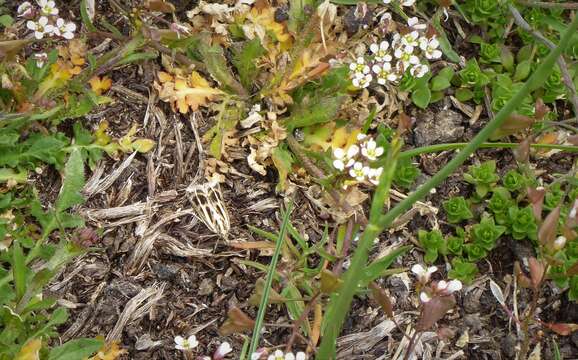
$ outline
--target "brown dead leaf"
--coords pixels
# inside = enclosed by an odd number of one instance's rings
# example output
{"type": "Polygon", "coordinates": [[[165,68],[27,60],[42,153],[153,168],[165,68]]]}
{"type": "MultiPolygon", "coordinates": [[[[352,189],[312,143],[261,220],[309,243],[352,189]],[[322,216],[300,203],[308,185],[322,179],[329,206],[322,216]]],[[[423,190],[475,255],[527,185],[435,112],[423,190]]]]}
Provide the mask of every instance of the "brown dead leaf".
{"type": "Polygon", "coordinates": [[[114,341],[103,344],[105,345],[93,356],[87,360],[116,360],[122,355],[127,353],[127,350],[120,347],[118,342],[114,341]]]}
{"type": "Polygon", "coordinates": [[[252,330],[255,322],[247,315],[243,311],[236,307],[232,307],[227,314],[227,319],[219,329],[219,333],[223,336],[225,336],[236,333],[252,330]]]}
{"type": "Polygon", "coordinates": [[[562,336],[568,336],[572,334],[573,332],[578,331],[578,324],[568,323],[545,323],[545,326],[556,333],[562,336]]]}

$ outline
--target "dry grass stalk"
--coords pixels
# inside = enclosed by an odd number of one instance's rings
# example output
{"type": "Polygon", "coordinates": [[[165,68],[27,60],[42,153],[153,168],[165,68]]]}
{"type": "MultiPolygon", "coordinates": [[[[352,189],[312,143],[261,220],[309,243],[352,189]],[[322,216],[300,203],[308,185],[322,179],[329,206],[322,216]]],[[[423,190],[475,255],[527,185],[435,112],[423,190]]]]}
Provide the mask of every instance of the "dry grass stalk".
{"type": "Polygon", "coordinates": [[[107,341],[117,340],[121,339],[122,332],[125,326],[134,322],[146,314],[156,302],[162,298],[165,286],[164,283],[159,286],[158,284],[154,284],[150,287],[141,290],[138,294],[128,301],[126,306],[119,317],[113,329],[108,334],[106,338],[107,341]]]}

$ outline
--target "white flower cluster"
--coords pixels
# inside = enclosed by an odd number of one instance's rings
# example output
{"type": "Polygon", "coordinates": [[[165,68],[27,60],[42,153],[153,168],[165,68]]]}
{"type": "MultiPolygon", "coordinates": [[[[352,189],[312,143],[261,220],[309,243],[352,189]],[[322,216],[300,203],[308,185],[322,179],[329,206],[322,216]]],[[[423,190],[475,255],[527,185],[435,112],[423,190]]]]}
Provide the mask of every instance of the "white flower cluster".
{"type": "Polygon", "coordinates": [[[420,23],[416,16],[407,20],[408,28],[405,34],[393,33],[391,42],[384,40],[379,43],[370,44],[371,58],[368,63],[364,57],[358,57],[356,61],[349,66],[352,83],[356,88],[367,88],[375,77],[379,85],[384,85],[388,82],[396,84],[407,72],[417,78],[421,78],[430,71],[426,60],[433,60],[441,58],[442,53],[438,48],[440,43],[435,36],[428,37],[425,33],[427,26],[420,23]]]}
{"type": "Polygon", "coordinates": [[[38,8],[27,1],[20,4],[17,10],[18,17],[29,19],[26,24],[27,28],[34,32],[34,37],[39,40],[44,38],[46,36],[58,36],[68,40],[73,39],[76,28],[76,24],[72,22],[68,22],[58,16],[59,12],[54,1],[50,0],[37,0],[38,8]]]}
{"type": "MultiPolygon", "coordinates": [[[[304,352],[299,352],[295,354],[291,352],[284,353],[284,352],[280,350],[276,350],[275,352],[267,357],[267,360],[305,360],[308,358],[304,352]]],[[[251,356],[251,360],[260,360],[265,353],[264,351],[260,351],[252,354],[251,356]]]]}
{"type": "Polygon", "coordinates": [[[384,168],[374,168],[370,167],[370,162],[374,161],[384,153],[384,148],[377,145],[374,139],[363,134],[357,135],[358,144],[353,144],[346,149],[340,148],[333,149],[333,166],[338,170],[347,172],[349,176],[359,182],[368,181],[375,185],[379,184],[379,180],[384,168]]]}
{"type": "MultiPolygon", "coordinates": [[[[183,351],[191,351],[199,345],[195,335],[192,335],[187,338],[183,338],[182,336],[177,336],[174,338],[175,344],[175,349],[183,351]]],[[[211,357],[207,356],[202,356],[197,359],[204,360],[223,360],[232,350],[231,345],[227,342],[222,342],[211,357]]]]}
{"type": "MultiPolygon", "coordinates": [[[[420,291],[420,299],[422,303],[426,303],[430,301],[433,296],[447,296],[453,294],[453,293],[462,289],[462,283],[458,280],[450,280],[449,282],[442,280],[433,284],[430,291],[420,291]]],[[[438,270],[436,266],[433,266],[426,268],[418,263],[411,268],[411,270],[416,276],[418,280],[421,285],[426,285],[430,280],[431,275],[438,270]]]]}

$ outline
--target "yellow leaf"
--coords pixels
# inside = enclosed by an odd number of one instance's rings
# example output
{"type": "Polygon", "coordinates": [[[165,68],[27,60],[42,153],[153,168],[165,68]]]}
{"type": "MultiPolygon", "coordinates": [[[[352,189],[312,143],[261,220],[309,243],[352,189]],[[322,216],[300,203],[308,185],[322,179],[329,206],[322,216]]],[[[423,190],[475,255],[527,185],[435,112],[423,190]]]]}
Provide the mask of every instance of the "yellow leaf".
{"type": "Polygon", "coordinates": [[[160,84],[155,82],[155,87],[159,93],[160,100],[170,103],[173,111],[177,110],[181,113],[186,114],[189,110],[196,111],[201,106],[205,106],[208,102],[213,100],[218,95],[224,94],[221,90],[210,87],[209,83],[198,73],[193,71],[189,77],[185,78],[177,76],[173,76],[164,72],[159,72],[158,76],[160,84]]]}
{"type": "Polygon", "coordinates": [[[256,25],[263,27],[267,32],[273,34],[276,40],[283,45],[288,45],[291,40],[291,36],[286,30],[284,25],[275,21],[275,8],[269,6],[261,9],[257,7],[253,7],[247,18],[256,25]]]}
{"type": "Polygon", "coordinates": [[[25,344],[21,349],[14,359],[15,360],[39,360],[39,353],[42,343],[40,339],[32,339],[25,344]]]}
{"type": "Polygon", "coordinates": [[[109,78],[105,76],[101,78],[97,76],[90,78],[89,83],[92,89],[97,95],[101,95],[104,92],[110,89],[112,85],[112,80],[109,78]]]}
{"type": "Polygon", "coordinates": [[[133,149],[141,153],[145,153],[149,151],[153,148],[156,143],[155,141],[148,139],[136,139],[132,144],[133,149]]]}
{"type": "Polygon", "coordinates": [[[101,349],[97,352],[98,353],[87,360],[115,360],[119,358],[121,354],[125,354],[128,352],[124,349],[120,348],[118,342],[114,341],[109,343],[105,343],[101,349]]]}
{"type": "Polygon", "coordinates": [[[106,129],[107,131],[109,125],[107,121],[105,120],[104,120],[99,123],[98,129],[95,132],[96,143],[103,146],[109,144],[111,140],[111,137],[106,133],[106,129]]]}

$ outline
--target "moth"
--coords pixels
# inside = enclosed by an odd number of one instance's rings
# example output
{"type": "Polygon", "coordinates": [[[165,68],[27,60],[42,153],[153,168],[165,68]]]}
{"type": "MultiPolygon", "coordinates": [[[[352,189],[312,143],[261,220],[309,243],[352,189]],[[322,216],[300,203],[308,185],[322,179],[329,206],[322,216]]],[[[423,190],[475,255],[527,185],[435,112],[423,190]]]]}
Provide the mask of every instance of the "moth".
{"type": "Polygon", "coordinates": [[[195,216],[214,233],[219,235],[225,239],[230,229],[230,221],[229,217],[218,182],[208,182],[203,184],[190,185],[186,190],[189,199],[195,212],[195,216]]]}

